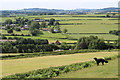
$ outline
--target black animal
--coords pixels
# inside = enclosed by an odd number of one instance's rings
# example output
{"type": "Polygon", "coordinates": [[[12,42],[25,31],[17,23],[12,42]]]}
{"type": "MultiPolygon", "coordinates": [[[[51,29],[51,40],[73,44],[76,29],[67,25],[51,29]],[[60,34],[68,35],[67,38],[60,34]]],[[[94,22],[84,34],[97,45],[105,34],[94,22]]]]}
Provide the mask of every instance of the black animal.
{"type": "Polygon", "coordinates": [[[99,66],[100,61],[101,62],[103,66],[105,61],[106,64],[107,63],[109,62],[103,59],[92,58],[97,62],[97,66],[99,66]]]}

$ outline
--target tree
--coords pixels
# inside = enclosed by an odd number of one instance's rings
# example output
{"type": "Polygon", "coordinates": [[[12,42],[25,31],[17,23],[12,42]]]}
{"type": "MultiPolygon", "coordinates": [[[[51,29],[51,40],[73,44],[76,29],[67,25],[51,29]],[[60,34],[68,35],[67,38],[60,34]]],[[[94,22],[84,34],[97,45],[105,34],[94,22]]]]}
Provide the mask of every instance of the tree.
{"type": "Polygon", "coordinates": [[[16,31],[21,31],[21,29],[19,28],[15,28],[16,31]]]}
{"type": "Polygon", "coordinates": [[[6,26],[5,29],[6,30],[10,29],[11,27],[10,26],[6,26]]]}
{"type": "Polygon", "coordinates": [[[75,48],[75,49],[79,50],[80,49],[107,49],[107,45],[104,41],[103,39],[100,39],[96,36],[91,36],[89,37],[83,37],[79,39],[75,48]]]}
{"type": "Polygon", "coordinates": [[[106,16],[106,17],[110,17],[108,13],[106,16]]]}
{"type": "Polygon", "coordinates": [[[33,36],[37,36],[38,33],[39,35],[39,30],[37,29],[29,29],[29,30],[32,35],[33,36]]]}
{"type": "Polygon", "coordinates": [[[34,21],[33,20],[30,26],[30,28],[35,29],[35,28],[38,29],[40,28],[40,24],[38,22],[34,21]]]}
{"type": "Polygon", "coordinates": [[[54,25],[55,19],[54,20],[53,18],[49,20],[49,25],[54,25]]]}
{"type": "Polygon", "coordinates": [[[117,14],[113,13],[113,17],[114,16],[117,14]]]}
{"type": "Polygon", "coordinates": [[[55,24],[55,25],[59,25],[59,24],[58,20],[55,24]]]}
{"type": "Polygon", "coordinates": [[[28,26],[31,25],[31,21],[28,21],[27,24],[28,26]]]}
{"type": "Polygon", "coordinates": [[[52,27],[50,30],[51,33],[54,33],[54,29],[52,27]]]}
{"type": "Polygon", "coordinates": [[[41,25],[42,28],[46,28],[46,23],[44,22],[42,22],[41,25]]]}
{"type": "Polygon", "coordinates": [[[7,19],[5,22],[5,24],[12,24],[12,20],[11,19],[7,19]]]}
{"type": "Polygon", "coordinates": [[[39,31],[40,25],[38,22],[34,21],[33,21],[30,26],[29,28],[29,32],[34,36],[37,36],[35,35],[39,34],[40,30],[39,31]]]}
{"type": "Polygon", "coordinates": [[[63,29],[63,33],[66,33],[68,30],[67,29],[63,29]]]}
{"type": "Polygon", "coordinates": [[[12,29],[8,29],[7,32],[9,33],[13,33],[13,30],[12,29]]]}

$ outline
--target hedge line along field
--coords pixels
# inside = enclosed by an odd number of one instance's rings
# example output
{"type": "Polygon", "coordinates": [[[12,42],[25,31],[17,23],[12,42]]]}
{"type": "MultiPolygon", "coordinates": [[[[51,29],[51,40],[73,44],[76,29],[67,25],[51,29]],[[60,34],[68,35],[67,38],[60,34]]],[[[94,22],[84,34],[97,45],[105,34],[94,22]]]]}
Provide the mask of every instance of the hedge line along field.
{"type": "MultiPolygon", "coordinates": [[[[30,34],[29,31],[30,30],[25,30],[17,31],[13,30],[13,33],[16,34],[22,34],[26,35],[30,34]]],[[[2,29],[2,34],[10,34],[6,32],[8,31],[3,29],[2,29]]]]}
{"type": "Polygon", "coordinates": [[[107,57],[111,56],[118,55],[118,52],[95,52],[91,53],[82,53],[66,55],[50,56],[39,57],[20,59],[4,60],[2,60],[2,75],[5,76],[17,73],[22,73],[34,70],[41,69],[45,68],[58,66],[67,65],[71,64],[76,63],[84,62],[93,60],[94,57],[103,58],[103,57],[107,57]]]}
{"type": "MultiPolygon", "coordinates": [[[[63,42],[68,43],[74,43],[78,41],[76,40],[72,40],[64,39],[56,38],[52,37],[54,38],[46,37],[34,36],[15,36],[18,37],[26,38],[37,39],[46,39],[51,43],[57,41],[55,40],[59,40],[61,43],[65,43],[63,42]]],[[[11,37],[15,37],[13,36],[6,36],[7,38],[11,37]]]]}
{"type": "Polygon", "coordinates": [[[67,73],[62,74],[56,78],[118,78],[118,59],[113,60],[109,61],[109,63],[104,65],[105,66],[98,66],[96,65],[92,67],[87,68],[82,70],[74,71],[67,73]]]}
{"type": "Polygon", "coordinates": [[[92,35],[93,36],[99,36],[97,37],[105,40],[117,40],[118,38],[118,36],[110,34],[71,34],[68,36],[71,36],[73,38],[80,39],[78,38],[84,37],[88,37],[92,35]]]}

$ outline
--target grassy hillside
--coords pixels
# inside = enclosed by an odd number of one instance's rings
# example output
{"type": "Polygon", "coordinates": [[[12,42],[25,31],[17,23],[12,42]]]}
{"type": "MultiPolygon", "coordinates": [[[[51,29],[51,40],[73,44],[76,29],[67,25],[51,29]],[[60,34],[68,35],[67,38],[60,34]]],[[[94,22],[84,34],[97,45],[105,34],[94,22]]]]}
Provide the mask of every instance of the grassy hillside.
{"type": "Polygon", "coordinates": [[[105,66],[96,66],[96,65],[92,67],[77,71],[73,71],[65,74],[62,74],[56,78],[118,78],[118,59],[114,59],[116,60],[109,61],[109,63],[104,65],[105,66]]]}
{"type": "Polygon", "coordinates": [[[32,58],[18,59],[6,60],[2,60],[2,75],[4,76],[16,73],[21,73],[31,71],[33,70],[45,68],[57,66],[67,65],[71,64],[76,63],[84,62],[93,60],[94,57],[103,58],[103,57],[107,57],[111,56],[116,55],[119,53],[117,52],[94,52],[92,53],[86,53],[74,54],[66,55],[52,56],[36,57],[32,58]]]}

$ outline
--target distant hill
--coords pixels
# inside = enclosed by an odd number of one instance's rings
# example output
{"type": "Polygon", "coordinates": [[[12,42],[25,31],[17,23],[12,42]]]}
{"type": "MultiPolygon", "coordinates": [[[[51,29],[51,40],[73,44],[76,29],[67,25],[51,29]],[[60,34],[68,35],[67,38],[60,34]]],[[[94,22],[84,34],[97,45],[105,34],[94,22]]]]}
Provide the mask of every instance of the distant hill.
{"type": "Polygon", "coordinates": [[[20,14],[25,15],[57,15],[72,14],[78,14],[76,15],[82,14],[95,13],[99,14],[111,12],[118,12],[118,9],[120,8],[112,7],[108,7],[110,8],[96,9],[81,9],[67,10],[57,9],[53,9],[39,8],[32,8],[17,10],[2,10],[2,14],[0,14],[0,16],[4,16],[2,17],[12,15],[14,14],[15,15],[22,15],[20,14]]]}
{"type": "Polygon", "coordinates": [[[92,12],[90,13],[95,12],[106,12],[104,13],[109,12],[118,12],[118,8],[114,7],[108,7],[110,8],[97,9],[81,9],[67,10],[57,9],[53,9],[39,8],[33,8],[23,9],[19,11],[34,11],[39,12],[37,11],[46,12],[61,12],[72,11],[70,12],[74,11],[78,12],[76,11],[81,12],[92,12]]]}
{"type": "Polygon", "coordinates": [[[23,9],[23,11],[40,11],[44,12],[48,11],[52,12],[65,11],[65,10],[56,9],[52,9],[40,8],[30,8],[26,9],[23,9]]]}
{"type": "Polygon", "coordinates": [[[92,12],[90,13],[95,12],[101,12],[105,13],[110,12],[118,12],[118,9],[120,8],[112,7],[108,7],[110,8],[97,9],[75,9],[75,11],[88,12],[92,12]]]}

